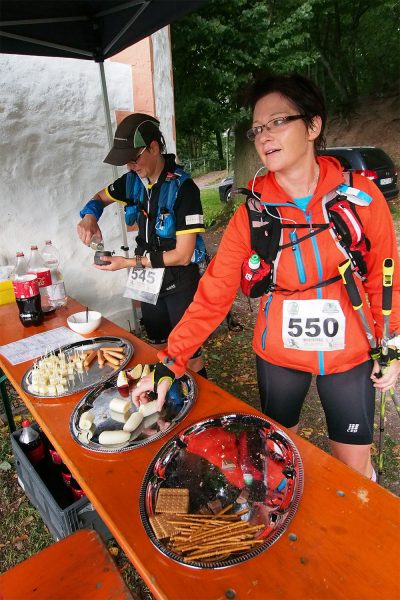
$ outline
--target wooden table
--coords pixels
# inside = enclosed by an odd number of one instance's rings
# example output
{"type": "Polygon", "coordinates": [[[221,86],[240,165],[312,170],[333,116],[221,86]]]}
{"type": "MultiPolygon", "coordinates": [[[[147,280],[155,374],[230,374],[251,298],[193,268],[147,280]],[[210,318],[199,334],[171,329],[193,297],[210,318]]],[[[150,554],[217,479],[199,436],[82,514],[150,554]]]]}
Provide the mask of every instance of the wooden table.
{"type": "MultiPolygon", "coordinates": [[[[385,600],[393,600],[400,596],[399,578],[395,564],[399,548],[399,499],[355,472],[298,436],[290,434],[302,457],[305,476],[304,491],[298,510],[288,529],[279,540],[259,556],[237,566],[216,570],[199,570],[176,563],[159,552],[145,534],[138,510],[140,487],[147,467],[157,451],[180,429],[213,414],[239,412],[260,414],[255,410],[203,378],[198,378],[199,398],[180,426],[161,439],[141,448],[111,456],[91,452],[78,445],[69,433],[69,418],[82,393],[58,400],[34,398],[23,392],[20,383],[29,363],[12,367],[0,354],[0,366],[84,489],[88,497],[156,598],[172,600],[222,600],[226,598],[261,600],[270,597],[291,600],[365,599],[379,597],[385,600]],[[295,534],[296,540],[289,539],[289,534],[295,534]]],[[[0,306],[0,328],[2,345],[65,324],[67,314],[82,310],[82,305],[70,299],[67,308],[60,310],[41,327],[25,329],[20,325],[15,305],[0,306]]],[[[154,352],[151,347],[105,319],[95,335],[119,335],[132,340],[135,350],[131,364],[154,361],[154,352]]]]}
{"type": "Polygon", "coordinates": [[[98,534],[92,530],[81,530],[46,548],[35,555],[24,561],[0,576],[0,598],[6,600],[70,600],[74,598],[88,600],[138,600],[128,589],[118,569],[98,534]]]}

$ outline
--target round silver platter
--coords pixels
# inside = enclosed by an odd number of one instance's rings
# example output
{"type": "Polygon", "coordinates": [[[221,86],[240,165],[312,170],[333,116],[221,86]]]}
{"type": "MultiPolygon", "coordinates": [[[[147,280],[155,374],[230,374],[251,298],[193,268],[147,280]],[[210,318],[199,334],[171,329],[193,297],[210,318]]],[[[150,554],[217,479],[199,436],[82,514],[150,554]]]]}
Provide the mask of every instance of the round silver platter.
{"type": "Polygon", "coordinates": [[[53,354],[58,355],[61,351],[67,356],[76,354],[81,350],[85,351],[90,350],[97,350],[103,347],[109,347],[124,348],[124,357],[118,367],[113,367],[105,365],[100,369],[96,359],[81,374],[76,374],[73,382],[69,383],[67,389],[64,393],[57,395],[44,395],[31,391],[33,366],[29,368],[23,377],[21,385],[24,391],[35,397],[46,398],[58,398],[68,396],[85,390],[108,380],[121,370],[128,364],[134,353],[133,345],[127,340],[123,338],[115,336],[98,336],[63,346],[47,354],[46,356],[53,354]]]}
{"type": "MultiPolygon", "coordinates": [[[[171,439],[160,449],[147,470],[140,493],[140,512],[143,525],[153,544],[166,556],[190,567],[214,569],[236,565],[258,555],[272,545],[283,533],[296,512],[303,491],[303,469],[299,452],[290,438],[281,430],[265,418],[246,414],[228,414],[215,416],[192,425],[171,439]],[[208,524],[218,517],[223,520],[226,533],[219,533],[216,540],[206,541],[203,533],[187,533],[189,519],[191,528],[197,527],[200,520],[208,524]],[[251,543],[243,542],[240,548],[236,548],[231,536],[236,527],[253,528],[252,532],[245,532],[248,537],[253,536],[251,543]],[[187,541],[189,536],[202,537],[200,542],[187,541]],[[240,549],[247,544],[247,549],[240,549]]],[[[215,526],[221,527],[220,520],[215,526]]]]}
{"type": "Polygon", "coordinates": [[[70,421],[70,430],[73,438],[82,446],[92,451],[104,453],[114,453],[121,452],[144,446],[164,436],[184,418],[197,398],[197,387],[193,378],[187,373],[174,382],[169,391],[162,411],[144,418],[140,426],[132,432],[131,437],[126,443],[112,446],[99,444],[98,439],[102,431],[122,430],[124,423],[131,414],[138,410],[132,403],[128,413],[123,416],[110,411],[109,404],[113,398],[126,398],[127,394],[121,395],[116,386],[117,377],[114,377],[107,382],[87,393],[79,402],[72,414],[70,421]],[[94,415],[94,421],[92,429],[93,436],[88,442],[84,431],[80,430],[79,425],[80,418],[83,413],[90,410],[94,415]]]}

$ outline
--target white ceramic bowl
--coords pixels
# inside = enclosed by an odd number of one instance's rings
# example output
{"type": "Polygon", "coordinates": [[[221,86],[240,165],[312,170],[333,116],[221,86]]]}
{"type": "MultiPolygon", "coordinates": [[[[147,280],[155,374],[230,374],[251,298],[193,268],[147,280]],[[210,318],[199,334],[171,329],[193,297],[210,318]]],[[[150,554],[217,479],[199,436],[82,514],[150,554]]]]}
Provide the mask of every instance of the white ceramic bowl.
{"type": "Polygon", "coordinates": [[[96,330],[99,326],[101,322],[102,316],[100,312],[94,311],[88,311],[88,320],[86,323],[86,311],[82,311],[69,316],[67,319],[67,323],[70,329],[80,334],[88,334],[96,330]]]}

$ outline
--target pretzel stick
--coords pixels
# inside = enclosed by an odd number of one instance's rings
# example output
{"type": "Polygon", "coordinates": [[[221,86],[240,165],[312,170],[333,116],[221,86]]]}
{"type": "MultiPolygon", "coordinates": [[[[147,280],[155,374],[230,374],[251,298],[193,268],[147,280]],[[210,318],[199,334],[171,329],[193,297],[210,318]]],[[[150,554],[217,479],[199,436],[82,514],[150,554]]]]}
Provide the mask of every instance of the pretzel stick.
{"type": "Polygon", "coordinates": [[[233,506],[233,503],[228,505],[214,516],[218,517],[229,511],[233,506]]]}

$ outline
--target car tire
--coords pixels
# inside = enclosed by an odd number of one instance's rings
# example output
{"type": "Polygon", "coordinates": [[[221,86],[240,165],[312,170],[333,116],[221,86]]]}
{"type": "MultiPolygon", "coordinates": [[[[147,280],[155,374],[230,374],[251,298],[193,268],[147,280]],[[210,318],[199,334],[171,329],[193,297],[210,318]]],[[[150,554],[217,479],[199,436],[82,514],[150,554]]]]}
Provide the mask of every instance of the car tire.
{"type": "Polygon", "coordinates": [[[224,196],[224,200],[225,202],[229,202],[231,200],[232,186],[231,186],[225,190],[224,196]]]}

